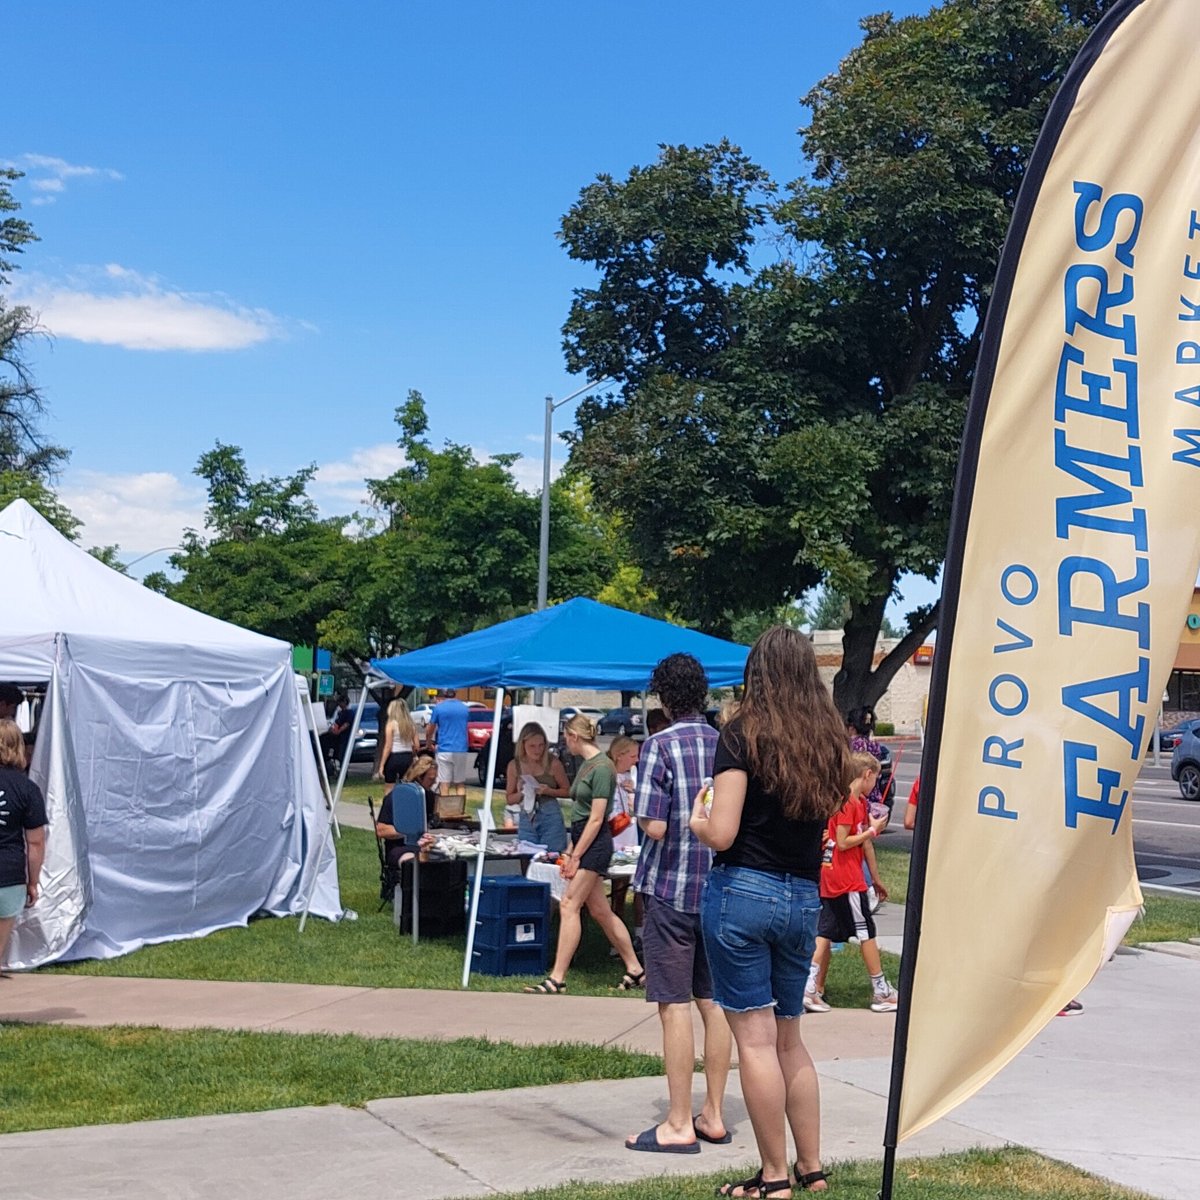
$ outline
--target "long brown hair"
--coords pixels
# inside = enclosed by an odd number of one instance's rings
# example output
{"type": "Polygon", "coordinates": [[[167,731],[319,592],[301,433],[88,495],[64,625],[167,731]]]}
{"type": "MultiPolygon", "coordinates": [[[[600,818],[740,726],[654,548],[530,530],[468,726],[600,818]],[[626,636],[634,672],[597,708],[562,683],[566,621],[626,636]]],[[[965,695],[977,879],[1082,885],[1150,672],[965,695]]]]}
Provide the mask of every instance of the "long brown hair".
{"type": "Polygon", "coordinates": [[[764,631],[750,650],[745,669],[745,694],[732,724],[723,736],[731,736],[741,743],[749,773],[765,791],[779,799],[784,815],[790,819],[827,819],[843,805],[849,781],[849,755],[844,724],[818,671],[815,655],[806,635],[779,624],[764,631]]]}

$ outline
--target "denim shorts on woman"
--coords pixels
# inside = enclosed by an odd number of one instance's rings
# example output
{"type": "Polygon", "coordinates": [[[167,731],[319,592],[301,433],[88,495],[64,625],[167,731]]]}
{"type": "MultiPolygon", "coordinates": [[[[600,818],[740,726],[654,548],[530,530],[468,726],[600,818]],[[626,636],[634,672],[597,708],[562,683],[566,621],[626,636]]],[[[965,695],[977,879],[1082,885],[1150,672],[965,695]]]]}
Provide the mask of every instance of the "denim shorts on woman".
{"type": "Polygon", "coordinates": [[[801,1016],[821,906],[817,883],[801,877],[754,870],[749,868],[717,865],[709,873],[701,900],[701,923],[713,986],[713,999],[720,1008],[733,1012],[745,1012],[774,1006],[778,1019],[801,1016]]]}
{"type": "Polygon", "coordinates": [[[20,884],[11,886],[0,887],[0,919],[12,918],[19,914],[25,906],[27,895],[26,884],[20,884]]]}

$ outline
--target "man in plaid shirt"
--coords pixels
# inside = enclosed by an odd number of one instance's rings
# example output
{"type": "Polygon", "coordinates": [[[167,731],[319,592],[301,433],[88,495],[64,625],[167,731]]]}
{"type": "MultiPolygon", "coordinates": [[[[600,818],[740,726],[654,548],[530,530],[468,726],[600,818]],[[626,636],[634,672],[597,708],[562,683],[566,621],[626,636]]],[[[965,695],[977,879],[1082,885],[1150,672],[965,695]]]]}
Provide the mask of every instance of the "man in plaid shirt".
{"type": "Polygon", "coordinates": [[[663,1032],[669,1106],[666,1121],[626,1140],[627,1149],[672,1153],[698,1153],[700,1140],[721,1144],[732,1141],[722,1118],[723,1096],[730,1066],[731,1036],[724,1014],[715,1004],[699,923],[700,894],[711,865],[711,852],[691,833],[689,822],[694,799],[706,778],[711,777],[718,734],[702,717],[709,685],[702,665],[693,656],[678,652],[659,661],[649,683],[673,724],[645,741],[639,761],[635,813],[645,836],[632,886],[644,896],[645,918],[643,941],[647,999],[657,1004],[663,1032]],[[694,1000],[704,1021],[705,1102],[693,1119],[692,1081],[695,1052],[691,1008],[694,1000]]]}

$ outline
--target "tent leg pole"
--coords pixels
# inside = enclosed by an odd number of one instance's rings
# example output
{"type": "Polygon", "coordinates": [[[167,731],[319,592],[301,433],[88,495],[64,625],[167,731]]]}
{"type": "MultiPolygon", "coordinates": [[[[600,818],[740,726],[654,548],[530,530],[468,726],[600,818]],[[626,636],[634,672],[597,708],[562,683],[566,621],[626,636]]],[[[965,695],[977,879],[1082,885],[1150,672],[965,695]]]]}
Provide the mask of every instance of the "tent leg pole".
{"type": "Polygon", "coordinates": [[[319,853],[314,865],[312,874],[305,898],[298,932],[304,932],[318,877],[320,863],[323,859],[331,831],[336,824],[336,810],[348,770],[351,750],[359,728],[367,694],[367,689],[365,681],[355,714],[347,744],[347,751],[343,759],[336,788],[331,799],[329,818],[322,839],[319,853]]]}
{"type": "Polygon", "coordinates": [[[419,917],[420,911],[419,892],[419,850],[412,860],[413,865],[412,874],[412,942],[415,947],[419,941],[419,917]]]}
{"type": "MultiPolygon", "coordinates": [[[[331,795],[327,770],[316,729],[315,714],[312,701],[306,690],[303,694],[308,713],[310,739],[314,747],[318,765],[319,776],[322,784],[323,795],[326,801],[327,809],[332,810],[331,795]]],[[[335,835],[340,839],[341,835],[340,826],[335,821],[335,835]]]]}
{"type": "Polygon", "coordinates": [[[472,962],[477,919],[486,853],[487,836],[492,823],[491,811],[498,747],[499,730],[504,698],[504,689],[498,686],[496,690],[492,734],[488,749],[488,773],[486,779],[483,806],[481,810],[479,850],[473,884],[466,947],[461,984],[462,989],[468,988],[472,962]]]}

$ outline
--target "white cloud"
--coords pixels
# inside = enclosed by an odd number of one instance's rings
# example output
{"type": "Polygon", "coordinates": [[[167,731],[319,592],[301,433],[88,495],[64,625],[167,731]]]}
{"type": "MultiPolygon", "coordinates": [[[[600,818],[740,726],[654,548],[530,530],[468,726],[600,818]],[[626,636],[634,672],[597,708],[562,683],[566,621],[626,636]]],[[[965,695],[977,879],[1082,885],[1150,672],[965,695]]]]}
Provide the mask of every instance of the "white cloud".
{"type": "Polygon", "coordinates": [[[116,169],[71,163],[59,157],[39,154],[25,154],[6,163],[27,173],[31,189],[35,192],[31,203],[38,205],[54,203],[57,197],[65,191],[68,181],[82,179],[120,181],[125,177],[116,169]]]}
{"type": "Polygon", "coordinates": [[[113,262],[100,269],[84,269],[64,282],[26,275],[14,290],[14,298],[37,311],[42,325],[54,336],[93,344],[112,345],[136,350],[208,352],[243,349],[284,335],[284,323],[268,310],[237,305],[224,296],[188,293],[113,262]]]}
{"type": "MultiPolygon", "coordinates": [[[[534,456],[523,456],[513,464],[511,471],[519,487],[527,493],[536,494],[541,493],[543,477],[543,466],[541,454],[534,456]]],[[[561,473],[566,463],[566,457],[556,458],[552,452],[550,467],[551,481],[555,480],[561,473]]]]}
{"type": "Polygon", "coordinates": [[[120,545],[122,559],[127,562],[138,556],[161,548],[178,546],[185,528],[202,528],[205,494],[202,486],[185,482],[167,471],[117,474],[85,470],[68,471],[58,492],[60,498],[83,523],[79,541],[84,546],[120,545]]]}
{"type": "MultiPolygon", "coordinates": [[[[355,449],[346,457],[320,465],[309,491],[323,511],[346,511],[350,508],[371,507],[364,480],[385,478],[404,465],[406,460],[402,450],[396,443],[378,443],[367,447],[355,449]]],[[[519,458],[510,469],[520,489],[532,494],[540,493],[542,482],[542,464],[539,456],[519,458]]],[[[566,464],[565,454],[562,458],[551,457],[551,479],[556,479],[566,464]]],[[[470,450],[479,462],[491,460],[492,452],[473,445],[470,450]]]]}
{"type": "MultiPolygon", "coordinates": [[[[134,566],[136,576],[164,566],[170,550],[179,546],[185,528],[203,530],[206,493],[202,482],[163,471],[112,473],[73,468],[67,472],[57,494],[82,523],[79,539],[83,547],[119,545],[121,558],[127,563],[148,554],[148,560],[134,566]]],[[[324,515],[370,508],[365,479],[384,478],[405,464],[404,452],[394,443],[379,443],[351,451],[347,456],[321,465],[308,491],[324,515]]],[[[513,469],[518,485],[534,494],[541,489],[541,459],[519,459],[513,469]]],[[[560,473],[564,460],[552,460],[552,478],[560,473]]],[[[477,448],[472,451],[481,462],[490,456],[477,448]]]]}
{"type": "Polygon", "coordinates": [[[384,479],[405,464],[405,456],[400,447],[394,443],[378,443],[368,447],[355,449],[345,458],[320,465],[310,489],[310,493],[322,510],[342,510],[370,506],[365,479],[384,479]]]}

